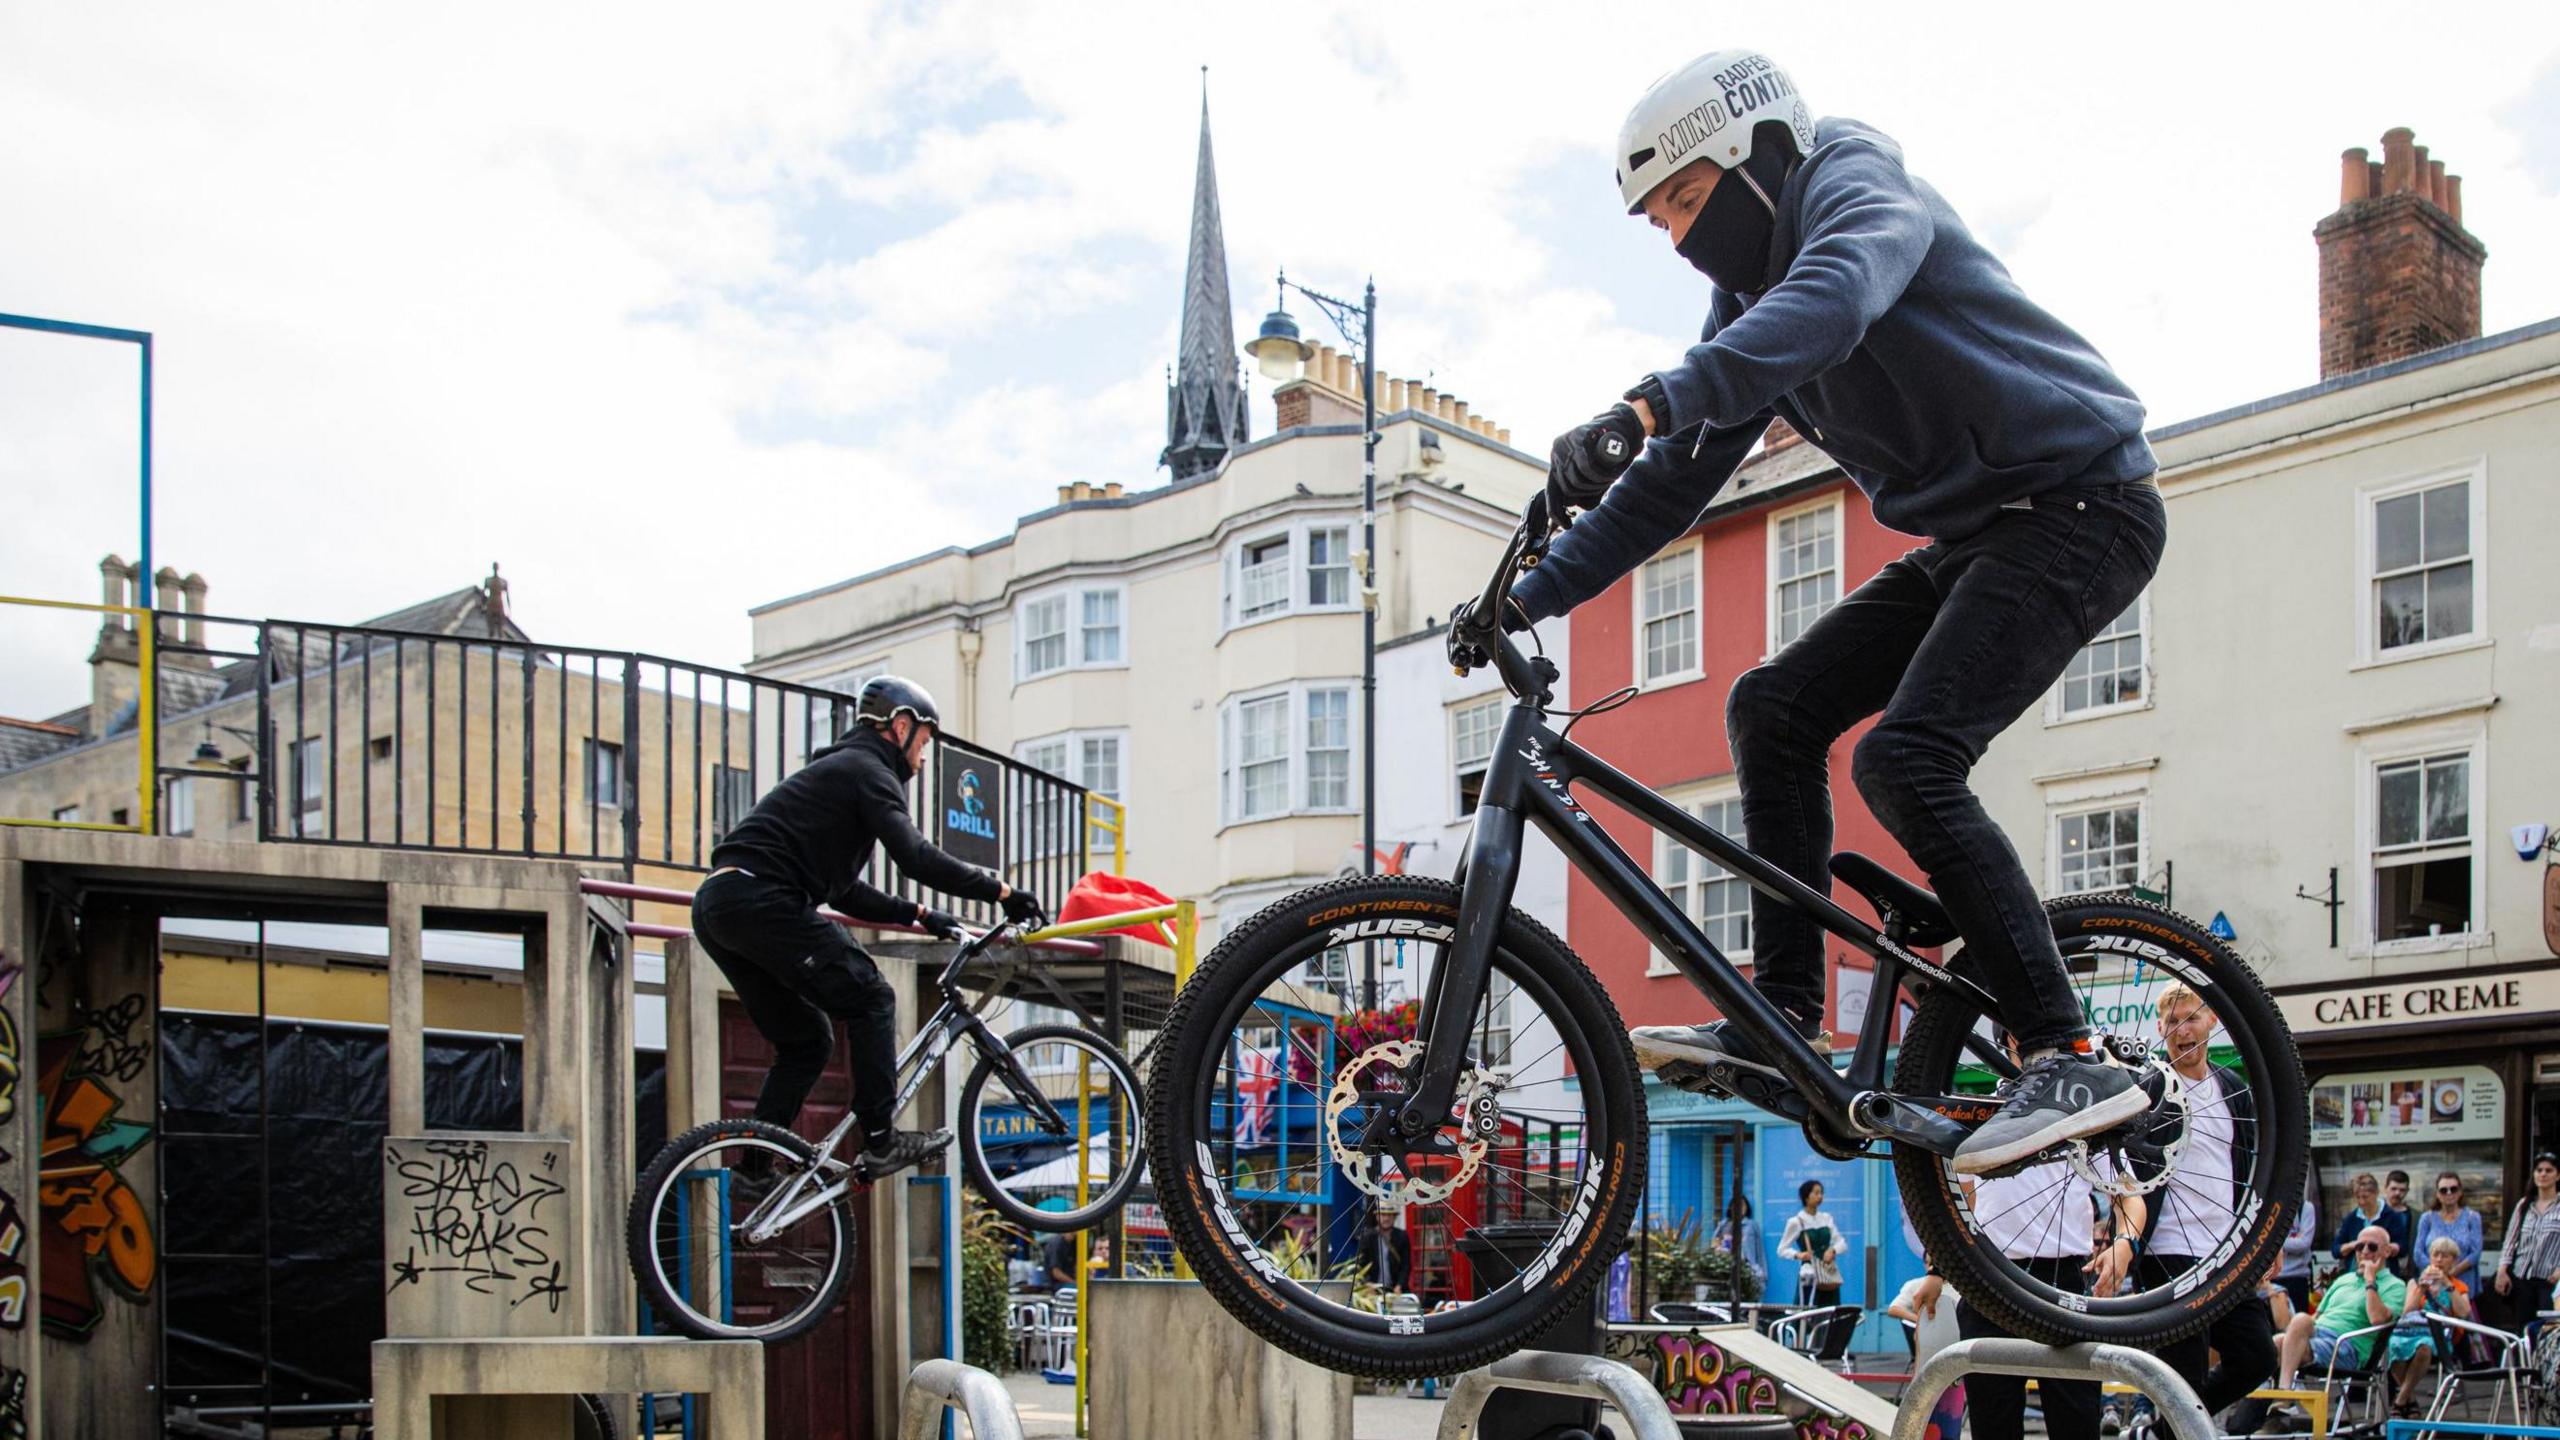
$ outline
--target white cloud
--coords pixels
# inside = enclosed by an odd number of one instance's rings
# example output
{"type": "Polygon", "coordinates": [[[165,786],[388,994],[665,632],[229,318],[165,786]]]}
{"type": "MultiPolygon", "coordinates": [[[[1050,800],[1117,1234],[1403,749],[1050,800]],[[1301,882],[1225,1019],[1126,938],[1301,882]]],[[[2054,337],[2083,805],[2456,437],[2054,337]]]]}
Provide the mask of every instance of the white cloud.
{"type": "MultiPolygon", "coordinates": [[[[549,638],[741,660],[747,606],[945,544],[986,540],[1072,477],[1151,483],[1191,186],[1199,63],[1209,62],[1234,296],[1249,327],[1277,266],[1343,294],[1378,278],[1385,369],[1433,375],[1534,450],[1693,334],[1703,290],[1615,206],[1603,145],[1635,91],[1671,58],[1731,40],[1654,7],[1036,6],[966,0],[922,6],[768,5],[709,18],[697,6],[21,10],[0,21],[0,128],[23,139],[0,156],[15,223],[0,229],[0,308],[150,328],[161,338],[161,558],[210,577],[217,609],[352,620],[469,582],[502,560],[525,622],[549,638]]],[[[2333,205],[2336,152],[2408,123],[2465,177],[2468,218],[2493,251],[2484,290],[2493,331],[2560,312],[2548,106],[2559,27],[2547,6],[2515,4],[2432,27],[2420,67],[2374,37],[2405,30],[2405,12],[2373,5],[2299,14],[2154,7],[2137,28],[2099,13],[2035,8],[1767,12],[1757,26],[1821,108],[1880,124],[2006,255],[2031,292],[2095,339],[2168,421],[2312,379],[2312,222],[2333,205]]],[[[129,370],[25,338],[0,346],[0,473],[15,522],[0,540],[0,587],[88,597],[99,553],[131,550],[129,370]]],[[[0,714],[78,699],[79,655],[37,661],[0,616],[0,714]]]]}

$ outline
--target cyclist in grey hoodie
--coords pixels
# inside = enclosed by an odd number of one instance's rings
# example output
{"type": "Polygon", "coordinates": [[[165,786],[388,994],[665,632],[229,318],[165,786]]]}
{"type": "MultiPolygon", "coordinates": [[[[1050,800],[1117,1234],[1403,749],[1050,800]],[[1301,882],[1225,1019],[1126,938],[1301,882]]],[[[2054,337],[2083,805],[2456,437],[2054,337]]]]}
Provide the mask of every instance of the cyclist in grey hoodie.
{"type": "MultiPolygon", "coordinates": [[[[2033,302],[1884,134],[1850,119],[1815,119],[1785,73],[1755,51],[1710,53],[1658,81],[1629,115],[1613,158],[1628,213],[1647,217],[1716,288],[1699,343],[1552,447],[1549,508],[1589,510],[1514,587],[1512,627],[1561,614],[1602,591],[1691,528],[1774,417],[1784,419],[1843,466],[1883,523],[1930,542],[1893,561],[1731,689],[1727,724],[1751,847],[1811,887],[1827,892],[1833,826],[1826,780],[1829,748],[1858,721],[1882,713],[1854,753],[1853,775],[1871,810],[1926,872],[2025,1046],[2029,1064],[1952,1164],[1978,1174],[2127,1121],[2148,1104],[2129,1074],[2095,1054],[2037,895],[2016,853],[1967,786],[1968,774],[1992,739],[2045,693],[2083,643],[2137,597],[2156,569],[2167,535],[2140,403],[2088,342],[2033,302]]],[[[1806,915],[1753,895],[1755,982],[1812,1037],[1820,1035],[1824,985],[1821,934],[1806,915]]],[[[1631,1039],[1648,1067],[1763,1065],[1746,1040],[1717,1024],[1639,1027],[1631,1039]]]]}

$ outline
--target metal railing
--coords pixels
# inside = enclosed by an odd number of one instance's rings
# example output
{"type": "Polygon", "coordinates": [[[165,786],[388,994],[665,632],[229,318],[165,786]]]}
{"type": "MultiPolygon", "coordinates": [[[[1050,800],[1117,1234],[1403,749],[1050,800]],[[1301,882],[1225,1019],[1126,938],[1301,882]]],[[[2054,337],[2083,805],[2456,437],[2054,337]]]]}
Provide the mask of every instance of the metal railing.
{"type": "Polygon", "coordinates": [[[1020,1440],[1024,1432],[1004,1384],[987,1371],[946,1359],[929,1359],[918,1363],[904,1384],[901,1400],[899,1440],[932,1440],[944,1433],[942,1419],[948,1409],[961,1409],[966,1415],[975,1440],[1020,1440]]]}

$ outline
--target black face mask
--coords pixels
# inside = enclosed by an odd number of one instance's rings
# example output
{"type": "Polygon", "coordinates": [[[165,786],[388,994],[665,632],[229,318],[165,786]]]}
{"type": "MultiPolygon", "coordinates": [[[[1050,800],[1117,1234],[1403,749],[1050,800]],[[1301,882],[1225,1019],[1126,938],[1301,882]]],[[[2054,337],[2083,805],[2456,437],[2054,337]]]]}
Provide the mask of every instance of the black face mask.
{"type": "Polygon", "coordinates": [[[1764,286],[1775,226],[1774,198],[1784,178],[1788,157],[1765,145],[1743,166],[1727,172],[1713,188],[1700,212],[1675,249],[1722,290],[1734,294],[1758,293],[1764,286]]]}

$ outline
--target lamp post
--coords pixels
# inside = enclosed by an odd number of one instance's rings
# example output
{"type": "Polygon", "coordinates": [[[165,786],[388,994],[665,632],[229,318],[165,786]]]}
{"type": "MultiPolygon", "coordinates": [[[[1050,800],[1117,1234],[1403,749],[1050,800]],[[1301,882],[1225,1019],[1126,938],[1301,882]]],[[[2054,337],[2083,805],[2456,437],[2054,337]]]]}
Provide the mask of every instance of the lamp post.
{"type": "MultiPolygon", "coordinates": [[[[1374,364],[1375,285],[1369,280],[1359,305],[1287,281],[1284,270],[1279,276],[1275,310],[1266,317],[1255,340],[1245,346],[1267,379],[1290,380],[1313,351],[1284,307],[1287,292],[1293,289],[1322,312],[1358,355],[1362,409],[1362,541],[1359,561],[1363,620],[1361,862],[1364,877],[1376,874],[1375,728],[1377,599],[1375,587],[1375,497],[1377,431],[1374,364]]],[[[1375,942],[1363,942],[1363,1008],[1376,1009],[1379,1003],[1379,979],[1375,942]]]]}

